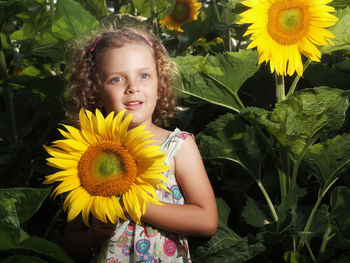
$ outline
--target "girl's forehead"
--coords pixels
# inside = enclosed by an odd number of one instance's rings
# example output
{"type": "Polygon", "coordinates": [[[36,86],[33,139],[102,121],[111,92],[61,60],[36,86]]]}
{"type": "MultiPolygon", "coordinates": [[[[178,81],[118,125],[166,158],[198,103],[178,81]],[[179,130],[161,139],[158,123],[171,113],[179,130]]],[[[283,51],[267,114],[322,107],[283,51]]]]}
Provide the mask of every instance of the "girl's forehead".
{"type": "Polygon", "coordinates": [[[96,57],[98,61],[100,59],[106,60],[104,59],[108,59],[112,56],[115,57],[120,57],[127,56],[131,57],[136,56],[148,57],[154,60],[154,53],[152,48],[146,44],[144,43],[129,43],[119,47],[107,47],[100,51],[96,57]]]}
{"type": "Polygon", "coordinates": [[[121,47],[114,47],[108,48],[99,53],[97,57],[97,64],[98,68],[104,72],[108,72],[118,70],[122,70],[142,68],[155,68],[156,64],[152,48],[148,46],[143,44],[133,43],[134,44],[125,45],[121,47]]]}

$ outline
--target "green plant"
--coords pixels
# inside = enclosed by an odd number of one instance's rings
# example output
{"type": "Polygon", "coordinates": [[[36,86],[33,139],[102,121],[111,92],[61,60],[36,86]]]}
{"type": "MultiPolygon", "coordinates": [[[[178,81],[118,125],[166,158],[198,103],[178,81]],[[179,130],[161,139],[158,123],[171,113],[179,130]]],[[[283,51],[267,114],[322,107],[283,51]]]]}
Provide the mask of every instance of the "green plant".
{"type": "Polygon", "coordinates": [[[0,171],[1,176],[0,203],[0,255],[5,257],[1,262],[72,262],[56,244],[60,242],[65,215],[61,214],[60,200],[52,201],[46,198],[49,190],[42,187],[43,177],[52,172],[45,164],[46,155],[41,147],[59,136],[56,131],[57,122],[65,122],[65,92],[69,77],[69,65],[67,61],[71,56],[71,42],[88,35],[102,23],[126,23],[137,20],[152,26],[163,41],[179,67],[182,83],[174,83],[179,92],[179,120],[176,125],[195,134],[217,197],[220,219],[217,234],[208,240],[194,240],[190,243],[193,260],[197,262],[281,262],[329,262],[349,259],[349,181],[349,123],[347,114],[350,66],[349,53],[349,31],[350,15],[349,0],[336,0],[330,3],[337,9],[338,23],[330,29],[335,35],[334,44],[320,49],[323,55],[320,63],[307,63],[303,78],[274,78],[264,65],[257,66],[258,56],[256,52],[246,50],[247,38],[243,37],[246,26],[237,24],[238,16],[246,8],[237,0],[220,0],[202,1],[203,5],[198,19],[186,22],[182,27],[184,32],[180,33],[159,27],[158,22],[172,11],[175,1],[151,0],[115,1],[108,8],[106,1],[92,0],[85,1],[77,0],[9,0],[0,2],[0,94],[0,171]],[[32,224],[45,214],[45,233],[41,233],[32,224]]]}

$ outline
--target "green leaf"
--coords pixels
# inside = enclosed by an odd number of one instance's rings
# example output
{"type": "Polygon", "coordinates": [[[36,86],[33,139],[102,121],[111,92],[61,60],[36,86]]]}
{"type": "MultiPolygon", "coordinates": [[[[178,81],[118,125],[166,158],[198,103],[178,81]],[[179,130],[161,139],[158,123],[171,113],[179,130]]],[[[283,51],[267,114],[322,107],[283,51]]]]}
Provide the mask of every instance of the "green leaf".
{"type": "MultiPolygon", "coordinates": [[[[167,15],[171,13],[175,5],[175,0],[154,0],[154,2],[156,6],[156,13],[162,12],[158,19],[160,19],[164,18],[167,15]]],[[[137,13],[142,16],[147,17],[151,17],[151,9],[150,4],[148,0],[132,0],[133,4],[137,10],[137,13]]]]}
{"type": "Polygon", "coordinates": [[[80,4],[94,16],[98,18],[103,17],[108,15],[108,11],[107,7],[106,0],[77,0],[80,4]]]}
{"type": "Polygon", "coordinates": [[[346,246],[349,250],[350,246],[350,191],[349,187],[343,186],[339,186],[334,188],[331,194],[330,199],[330,208],[331,206],[330,218],[332,222],[332,229],[335,231],[337,239],[341,242],[343,246],[346,246]]]}
{"type": "Polygon", "coordinates": [[[349,58],[345,60],[336,64],[335,66],[341,70],[345,71],[350,72],[350,60],[349,58]]]}
{"type": "Polygon", "coordinates": [[[248,196],[247,197],[247,201],[245,206],[242,212],[242,215],[246,223],[252,226],[260,228],[269,223],[270,223],[269,219],[267,218],[265,214],[256,203],[253,199],[248,196]]]}
{"type": "Polygon", "coordinates": [[[33,41],[31,43],[30,49],[32,54],[37,56],[44,57],[49,57],[54,62],[59,62],[64,60],[65,58],[65,54],[66,50],[63,41],[55,37],[52,32],[48,31],[47,32],[43,32],[39,35],[37,35],[33,41]]]}
{"type": "Polygon", "coordinates": [[[293,189],[289,191],[278,207],[277,211],[278,219],[278,225],[282,225],[287,218],[288,214],[291,210],[292,214],[296,213],[297,204],[301,197],[303,197],[307,192],[304,188],[294,187],[293,189]]]}
{"type": "Polygon", "coordinates": [[[339,135],[333,138],[317,144],[311,146],[305,155],[304,160],[308,167],[314,175],[318,177],[320,175],[324,183],[328,184],[337,177],[338,177],[345,173],[349,170],[350,166],[350,134],[346,134],[344,135],[339,135]]]}
{"type": "Polygon", "coordinates": [[[311,85],[315,87],[320,86],[328,86],[333,88],[344,89],[348,89],[348,84],[350,76],[350,72],[345,72],[337,66],[339,65],[336,63],[335,67],[331,67],[324,64],[318,63],[312,63],[305,72],[304,77],[307,81],[311,83],[311,85]]]}
{"type": "Polygon", "coordinates": [[[348,101],[346,96],[343,96],[343,90],[331,89],[327,87],[317,87],[319,88],[306,89],[295,93],[282,102],[277,104],[272,114],[265,116],[267,128],[288,151],[293,161],[295,162],[302,157],[309,146],[318,138],[330,131],[337,131],[343,124],[345,117],[345,113],[348,107],[348,101]]]}
{"type": "Polygon", "coordinates": [[[196,41],[201,37],[203,37],[207,35],[211,32],[215,31],[213,21],[216,21],[215,15],[216,16],[214,8],[202,8],[197,20],[191,20],[184,23],[181,27],[184,31],[184,33],[183,33],[187,40],[185,44],[186,44],[186,47],[190,45],[196,41]]]}
{"type": "Polygon", "coordinates": [[[15,202],[16,204],[16,199],[2,196],[0,199],[0,237],[0,250],[10,249],[19,241],[20,237],[20,230],[19,221],[17,215],[16,207],[15,202]]]}
{"type": "Polygon", "coordinates": [[[15,200],[15,206],[17,211],[16,216],[18,215],[18,219],[20,223],[26,222],[29,219],[36,213],[42,204],[42,203],[46,198],[50,191],[50,188],[37,189],[35,188],[10,188],[6,189],[0,189],[0,200],[15,200]]]}
{"type": "Polygon", "coordinates": [[[339,21],[333,26],[327,29],[330,31],[335,35],[335,38],[331,39],[334,44],[335,45],[329,44],[328,45],[328,46],[323,47],[320,49],[323,54],[327,54],[338,50],[346,50],[350,48],[350,33],[348,29],[349,29],[350,23],[350,7],[345,7],[347,8],[337,10],[336,16],[339,18],[339,21]]]}
{"type": "Polygon", "coordinates": [[[21,242],[21,243],[19,247],[23,249],[26,249],[31,250],[50,257],[53,258],[58,261],[66,263],[74,263],[66,254],[62,248],[58,246],[54,243],[42,238],[34,236],[33,236],[21,242]]]}
{"type": "Polygon", "coordinates": [[[23,255],[18,255],[14,256],[10,256],[2,260],[1,263],[45,263],[48,262],[41,259],[38,257],[23,255]]]}
{"type": "Polygon", "coordinates": [[[288,263],[309,263],[310,261],[310,259],[305,257],[304,255],[298,252],[294,251],[286,251],[283,256],[284,261],[288,263]]]}
{"type": "Polygon", "coordinates": [[[177,89],[183,92],[217,105],[225,107],[238,112],[242,106],[238,96],[238,91],[242,84],[258,70],[256,52],[242,50],[238,52],[228,52],[214,56],[209,56],[205,57],[195,56],[176,57],[175,60],[179,67],[183,83],[182,87],[177,89]]]}
{"type": "Polygon", "coordinates": [[[27,10],[28,7],[33,4],[33,2],[31,3],[25,2],[21,0],[9,0],[7,1],[1,1],[0,4],[0,26],[10,18],[19,13],[27,10]]]}
{"type": "Polygon", "coordinates": [[[201,133],[197,137],[199,141],[199,146],[203,159],[222,159],[231,161],[238,164],[252,176],[258,178],[260,173],[261,165],[267,154],[266,147],[254,126],[247,125],[240,116],[229,113],[219,117],[214,121],[208,124],[206,129],[201,133]]]}
{"type": "Polygon", "coordinates": [[[215,235],[210,238],[210,240],[193,249],[191,253],[193,257],[193,262],[210,263],[218,262],[222,263],[235,262],[239,263],[244,262],[255,257],[257,255],[263,253],[265,249],[261,241],[258,241],[248,237],[242,238],[232,231],[227,225],[227,221],[229,213],[229,208],[223,199],[217,199],[217,204],[219,216],[219,222],[218,229],[215,235]]]}
{"type": "Polygon", "coordinates": [[[226,159],[235,162],[240,162],[236,154],[233,142],[234,139],[239,139],[243,138],[244,134],[244,126],[242,120],[236,116],[232,114],[227,114],[221,116],[216,120],[207,125],[207,129],[202,133],[197,136],[199,141],[199,145],[202,155],[204,159],[226,159]]]}
{"type": "Polygon", "coordinates": [[[97,20],[77,2],[73,0],[58,0],[56,6],[56,10],[55,15],[54,22],[52,26],[52,31],[55,36],[64,40],[76,39],[84,36],[91,33],[95,29],[97,28],[99,24],[97,20]]]}

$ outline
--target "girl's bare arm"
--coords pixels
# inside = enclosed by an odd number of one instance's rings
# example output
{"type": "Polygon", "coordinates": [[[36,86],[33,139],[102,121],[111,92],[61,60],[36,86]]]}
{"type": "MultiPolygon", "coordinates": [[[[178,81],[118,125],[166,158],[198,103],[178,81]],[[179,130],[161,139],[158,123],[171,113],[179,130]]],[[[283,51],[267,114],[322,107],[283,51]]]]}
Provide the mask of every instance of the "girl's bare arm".
{"type": "Polygon", "coordinates": [[[217,228],[218,220],[217,210],[215,198],[211,185],[208,178],[197,146],[192,137],[188,136],[177,154],[175,158],[175,170],[176,178],[182,190],[186,203],[185,205],[169,204],[159,205],[147,204],[146,213],[143,215],[142,220],[159,227],[168,231],[186,235],[205,236],[209,236],[215,234],[217,228]]]}

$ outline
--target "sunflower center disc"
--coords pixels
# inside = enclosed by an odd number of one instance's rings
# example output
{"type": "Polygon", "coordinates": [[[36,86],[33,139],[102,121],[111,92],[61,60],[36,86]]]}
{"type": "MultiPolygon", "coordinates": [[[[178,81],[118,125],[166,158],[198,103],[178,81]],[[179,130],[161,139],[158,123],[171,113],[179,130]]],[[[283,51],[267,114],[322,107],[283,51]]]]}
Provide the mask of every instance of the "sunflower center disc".
{"type": "Polygon", "coordinates": [[[292,6],[292,2],[286,1],[277,1],[271,5],[268,11],[268,19],[267,30],[272,39],[282,45],[292,45],[296,43],[306,36],[308,27],[310,24],[309,18],[309,14],[306,6],[303,5],[302,2],[295,1],[292,6]]]}
{"type": "Polygon", "coordinates": [[[118,155],[117,155],[112,152],[113,153],[101,153],[101,155],[100,156],[96,158],[96,169],[97,175],[103,178],[108,178],[109,176],[121,174],[123,171],[124,166],[123,168],[122,158],[118,155]]]}
{"type": "Polygon", "coordinates": [[[278,23],[282,29],[288,31],[295,30],[299,28],[300,28],[301,17],[302,15],[301,11],[298,9],[289,9],[291,10],[286,10],[282,12],[281,12],[278,23]]]}
{"type": "Polygon", "coordinates": [[[190,8],[187,4],[183,3],[177,3],[175,6],[174,11],[173,11],[171,16],[174,21],[179,22],[183,22],[188,20],[190,15],[190,8]]]}
{"type": "Polygon", "coordinates": [[[107,196],[105,197],[114,196],[119,196],[128,191],[135,180],[137,172],[137,166],[135,160],[124,147],[114,142],[104,141],[90,146],[82,156],[78,165],[78,175],[82,186],[90,195],[107,196]]]}

